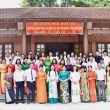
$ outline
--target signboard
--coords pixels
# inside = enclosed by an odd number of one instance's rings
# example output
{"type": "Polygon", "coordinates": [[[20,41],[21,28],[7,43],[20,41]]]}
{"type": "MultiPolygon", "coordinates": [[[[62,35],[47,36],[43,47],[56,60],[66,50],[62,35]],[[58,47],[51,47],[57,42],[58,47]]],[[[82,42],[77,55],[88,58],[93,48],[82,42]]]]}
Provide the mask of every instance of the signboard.
{"type": "Polygon", "coordinates": [[[83,24],[85,23],[81,22],[27,22],[26,25],[26,31],[27,35],[38,34],[83,34],[83,24]]]}

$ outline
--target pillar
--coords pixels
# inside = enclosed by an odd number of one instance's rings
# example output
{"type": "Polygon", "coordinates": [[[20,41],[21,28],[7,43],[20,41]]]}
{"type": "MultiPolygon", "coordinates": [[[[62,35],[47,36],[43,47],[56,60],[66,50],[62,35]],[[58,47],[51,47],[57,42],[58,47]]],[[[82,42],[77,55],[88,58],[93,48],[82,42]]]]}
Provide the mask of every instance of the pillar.
{"type": "Polygon", "coordinates": [[[87,26],[87,22],[84,23],[84,28],[83,41],[83,48],[84,54],[88,54],[88,35],[87,26]]]}
{"type": "Polygon", "coordinates": [[[26,55],[26,50],[27,52],[26,48],[27,50],[26,45],[26,31],[25,27],[26,28],[24,23],[24,26],[22,36],[22,53],[26,55]]]}

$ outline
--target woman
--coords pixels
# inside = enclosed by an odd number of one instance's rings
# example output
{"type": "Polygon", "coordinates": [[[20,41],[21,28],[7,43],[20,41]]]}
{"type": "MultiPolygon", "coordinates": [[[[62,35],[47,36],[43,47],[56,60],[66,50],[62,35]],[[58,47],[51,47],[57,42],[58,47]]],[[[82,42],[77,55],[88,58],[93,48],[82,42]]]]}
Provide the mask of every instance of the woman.
{"type": "Polygon", "coordinates": [[[30,68],[29,67],[29,66],[27,62],[27,60],[26,58],[23,62],[22,66],[22,70],[24,70],[24,71],[30,68]]]}
{"type": "Polygon", "coordinates": [[[51,67],[50,73],[49,71],[47,78],[48,76],[47,80],[49,83],[49,103],[57,103],[58,101],[58,94],[57,87],[58,77],[57,70],[56,72],[55,68],[53,64],[51,67]]]}
{"type": "Polygon", "coordinates": [[[36,63],[39,67],[40,64],[39,59],[37,54],[35,57],[35,65],[36,63]]]}
{"type": "Polygon", "coordinates": [[[46,85],[46,78],[47,80],[46,74],[43,70],[43,65],[40,65],[39,67],[39,71],[37,75],[37,92],[36,99],[37,103],[47,103],[47,98],[46,85]]]}
{"type": "Polygon", "coordinates": [[[69,88],[68,83],[69,77],[69,73],[70,72],[66,71],[66,67],[64,65],[62,69],[63,70],[59,73],[60,87],[60,102],[63,103],[69,103],[69,88]]]}
{"type": "Polygon", "coordinates": [[[54,58],[52,61],[52,65],[54,65],[56,71],[59,72],[59,66],[56,59],[54,58]]]}
{"type": "Polygon", "coordinates": [[[81,102],[80,99],[80,84],[79,83],[80,79],[80,75],[78,71],[78,67],[76,65],[75,67],[74,65],[73,70],[70,74],[71,87],[71,91],[72,101],[73,103],[77,103],[81,102]]]}
{"type": "Polygon", "coordinates": [[[37,74],[38,70],[38,64],[35,63],[35,58],[33,61],[34,66],[33,64],[33,68],[36,72],[37,74]]]}
{"type": "Polygon", "coordinates": [[[5,103],[8,104],[14,103],[14,91],[13,80],[13,76],[11,71],[12,71],[11,67],[8,67],[8,71],[6,75],[5,76],[4,81],[6,85],[6,89],[4,90],[6,90],[5,95],[5,103]]]}
{"type": "Polygon", "coordinates": [[[19,59],[17,59],[15,65],[15,72],[18,68],[19,64],[21,65],[21,60],[19,59]]]}
{"type": "Polygon", "coordinates": [[[109,64],[106,68],[107,77],[106,75],[107,79],[107,90],[106,99],[109,103],[110,101],[110,67],[109,64]]]}
{"type": "Polygon", "coordinates": [[[86,72],[85,71],[85,66],[83,66],[81,67],[80,78],[80,82],[81,96],[81,101],[84,102],[88,102],[89,101],[89,97],[88,84],[87,79],[88,77],[86,72]]]}
{"type": "Polygon", "coordinates": [[[27,59],[27,63],[30,65],[32,63],[32,59],[33,59],[31,55],[29,54],[27,59]]]}
{"type": "Polygon", "coordinates": [[[96,102],[97,100],[96,87],[95,80],[96,82],[96,75],[94,71],[92,71],[92,66],[89,66],[88,69],[88,76],[89,90],[90,102],[96,102]]]}
{"type": "Polygon", "coordinates": [[[1,83],[0,82],[1,86],[1,90],[0,90],[3,95],[5,92],[5,85],[4,81],[5,75],[7,71],[7,69],[6,60],[4,58],[2,61],[2,64],[0,64],[0,70],[1,76],[0,74],[1,80],[0,79],[1,83]]]}
{"type": "Polygon", "coordinates": [[[88,71],[88,65],[86,61],[86,59],[87,58],[83,57],[81,63],[82,66],[86,66],[86,70],[84,71],[88,71]]]}

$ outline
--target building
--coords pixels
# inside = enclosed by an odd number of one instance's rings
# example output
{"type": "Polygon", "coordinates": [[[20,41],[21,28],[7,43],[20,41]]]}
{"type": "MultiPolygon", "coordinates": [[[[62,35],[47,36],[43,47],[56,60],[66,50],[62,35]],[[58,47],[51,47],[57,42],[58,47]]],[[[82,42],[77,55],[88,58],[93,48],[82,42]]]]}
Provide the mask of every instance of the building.
{"type": "Polygon", "coordinates": [[[47,53],[50,51],[54,52],[57,51],[61,52],[65,51],[69,52],[73,51],[76,55],[80,52],[87,54],[90,52],[96,53],[94,52],[98,49],[101,54],[102,52],[105,48],[108,52],[108,53],[110,57],[110,8],[12,8],[6,9],[0,9],[0,60],[5,57],[5,53],[8,52],[12,52],[19,51],[20,53],[27,54],[30,50],[34,53],[38,51],[47,53]]]}

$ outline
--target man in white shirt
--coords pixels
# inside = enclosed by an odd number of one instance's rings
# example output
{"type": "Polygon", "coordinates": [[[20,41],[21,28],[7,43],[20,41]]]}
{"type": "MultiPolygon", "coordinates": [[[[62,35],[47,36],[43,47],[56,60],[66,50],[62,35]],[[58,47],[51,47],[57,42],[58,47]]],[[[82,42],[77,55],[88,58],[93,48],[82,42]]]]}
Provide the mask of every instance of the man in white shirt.
{"type": "Polygon", "coordinates": [[[36,81],[37,73],[36,72],[33,68],[34,64],[32,63],[31,62],[30,67],[29,69],[25,71],[25,82],[24,86],[27,87],[29,88],[27,89],[29,89],[31,93],[30,92],[27,96],[27,104],[30,104],[30,102],[35,103],[35,95],[36,81]],[[30,99],[31,95],[32,92],[32,99],[30,99]]]}
{"type": "Polygon", "coordinates": [[[106,50],[104,51],[103,52],[103,57],[102,57],[104,60],[105,65],[107,66],[109,64],[110,60],[109,56],[106,54],[108,54],[106,50]]]}
{"type": "Polygon", "coordinates": [[[11,55],[8,51],[6,54],[5,61],[6,59],[6,64],[8,65],[9,64],[9,60],[12,59],[11,55]]]}
{"type": "Polygon", "coordinates": [[[18,50],[16,53],[16,57],[15,55],[13,62],[15,64],[17,59],[20,59],[21,61],[21,57],[18,50]]]}
{"type": "Polygon", "coordinates": [[[93,71],[96,71],[97,67],[97,64],[94,60],[93,56],[90,56],[89,59],[91,61],[88,62],[88,66],[92,66],[93,71]]]}
{"type": "Polygon", "coordinates": [[[20,64],[19,63],[18,68],[14,73],[14,88],[16,88],[16,104],[20,103],[19,102],[19,92],[21,96],[21,98],[20,102],[23,103],[24,103],[24,71],[22,69],[22,65],[20,64]]]}
{"type": "Polygon", "coordinates": [[[105,101],[105,92],[106,78],[106,73],[104,69],[102,69],[102,67],[101,63],[98,63],[98,68],[95,72],[97,77],[97,83],[98,97],[98,101],[105,101]]]}

